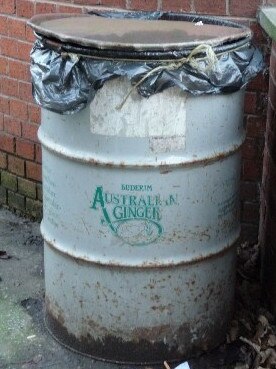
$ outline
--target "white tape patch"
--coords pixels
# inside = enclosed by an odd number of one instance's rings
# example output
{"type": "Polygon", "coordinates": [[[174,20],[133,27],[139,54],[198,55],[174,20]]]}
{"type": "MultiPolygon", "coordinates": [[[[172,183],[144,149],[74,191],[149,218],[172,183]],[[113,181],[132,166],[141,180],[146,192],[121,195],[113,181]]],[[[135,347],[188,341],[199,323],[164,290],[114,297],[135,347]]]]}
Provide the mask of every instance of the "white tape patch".
{"type": "MultiPolygon", "coordinates": [[[[129,81],[122,79],[117,79],[108,82],[99,90],[90,106],[90,129],[93,134],[123,137],[167,137],[171,140],[181,136],[180,140],[182,143],[186,133],[186,95],[177,88],[168,89],[161,93],[154,95],[147,99],[142,97],[135,91],[130,96],[121,110],[115,109],[122,101],[131,87],[129,81]]],[[[168,141],[164,146],[165,147],[172,145],[168,141]]],[[[159,148],[161,142],[157,142],[159,148]]]]}

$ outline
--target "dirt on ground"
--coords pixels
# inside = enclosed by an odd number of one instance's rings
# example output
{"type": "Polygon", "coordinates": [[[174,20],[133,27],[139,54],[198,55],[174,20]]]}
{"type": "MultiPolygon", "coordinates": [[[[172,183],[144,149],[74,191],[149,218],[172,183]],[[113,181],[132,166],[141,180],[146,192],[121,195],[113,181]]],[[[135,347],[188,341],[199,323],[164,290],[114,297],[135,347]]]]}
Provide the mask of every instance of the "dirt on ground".
{"type": "MultiPolygon", "coordinates": [[[[0,369],[32,369],[36,368],[71,369],[117,369],[122,366],[101,362],[79,355],[59,345],[46,331],[43,318],[44,285],[43,266],[43,243],[39,229],[39,224],[18,216],[4,209],[0,209],[0,369]]],[[[189,360],[190,369],[269,369],[276,368],[276,333],[274,319],[265,306],[260,285],[260,261],[259,248],[246,243],[241,245],[238,250],[238,262],[235,315],[232,322],[224,344],[211,352],[204,354],[198,358],[189,360]]],[[[177,365],[169,365],[172,369],[177,365]]],[[[123,366],[128,369],[135,367],[123,366]]]]}

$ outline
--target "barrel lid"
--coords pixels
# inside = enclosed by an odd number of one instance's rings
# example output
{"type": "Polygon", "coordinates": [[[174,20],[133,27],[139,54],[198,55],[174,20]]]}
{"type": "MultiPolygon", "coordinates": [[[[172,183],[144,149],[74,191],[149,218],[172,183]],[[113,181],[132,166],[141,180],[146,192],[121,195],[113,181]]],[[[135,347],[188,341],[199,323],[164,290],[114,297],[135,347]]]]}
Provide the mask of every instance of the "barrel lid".
{"type": "Polygon", "coordinates": [[[249,28],[220,25],[201,22],[162,20],[118,19],[109,18],[86,14],[81,15],[55,14],[35,15],[28,23],[38,34],[66,43],[72,43],[91,48],[119,50],[127,49],[140,51],[153,50],[177,50],[195,47],[201,44],[207,44],[212,46],[216,46],[231,42],[231,43],[245,38],[251,37],[251,32],[249,28]]]}

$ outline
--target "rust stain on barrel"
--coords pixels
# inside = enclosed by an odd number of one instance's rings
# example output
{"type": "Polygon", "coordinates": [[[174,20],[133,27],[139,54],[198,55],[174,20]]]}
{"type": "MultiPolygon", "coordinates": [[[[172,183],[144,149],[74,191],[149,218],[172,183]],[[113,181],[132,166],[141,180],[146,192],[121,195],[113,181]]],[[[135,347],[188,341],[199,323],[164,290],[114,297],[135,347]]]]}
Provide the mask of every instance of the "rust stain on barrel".
{"type": "Polygon", "coordinates": [[[146,364],[149,363],[160,362],[160,357],[166,357],[168,361],[176,361],[184,359],[188,356],[192,357],[196,356],[212,347],[214,343],[214,337],[220,336],[222,331],[225,329],[216,324],[209,329],[217,331],[211,334],[207,334],[205,338],[200,337],[196,338],[192,335],[191,330],[194,325],[198,325],[200,321],[206,318],[201,315],[196,323],[184,323],[174,331],[170,325],[165,325],[150,327],[137,327],[133,329],[130,340],[123,340],[115,335],[111,335],[105,328],[101,328],[100,324],[90,320],[86,320],[84,326],[88,325],[89,328],[96,329],[97,333],[101,332],[102,338],[95,339],[89,334],[87,330],[77,336],[72,334],[67,330],[65,317],[62,315],[62,311],[57,305],[46,298],[46,325],[50,332],[54,334],[54,338],[64,345],[71,347],[85,354],[94,358],[104,358],[108,361],[133,364],[132,363],[146,364]],[[168,337],[171,342],[175,340],[175,344],[164,344],[164,337],[168,337]],[[194,341],[191,348],[191,340],[194,341]]]}

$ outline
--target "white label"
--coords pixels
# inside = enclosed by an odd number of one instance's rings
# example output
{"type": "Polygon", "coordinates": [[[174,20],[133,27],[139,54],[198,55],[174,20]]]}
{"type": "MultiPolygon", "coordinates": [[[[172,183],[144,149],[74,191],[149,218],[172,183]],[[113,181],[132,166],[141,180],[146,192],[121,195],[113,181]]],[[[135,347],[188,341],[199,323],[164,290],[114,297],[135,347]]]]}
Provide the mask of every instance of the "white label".
{"type": "MultiPolygon", "coordinates": [[[[125,104],[121,109],[117,109],[118,105],[122,102],[131,87],[130,82],[123,79],[116,79],[105,84],[102,89],[98,91],[90,106],[90,129],[93,134],[123,137],[165,137],[170,138],[181,137],[181,146],[183,146],[183,140],[185,140],[186,130],[186,98],[188,96],[176,88],[170,88],[161,93],[153,95],[147,99],[140,96],[136,90],[130,95],[125,104]]],[[[160,146],[158,141],[157,145],[160,146]]]]}

